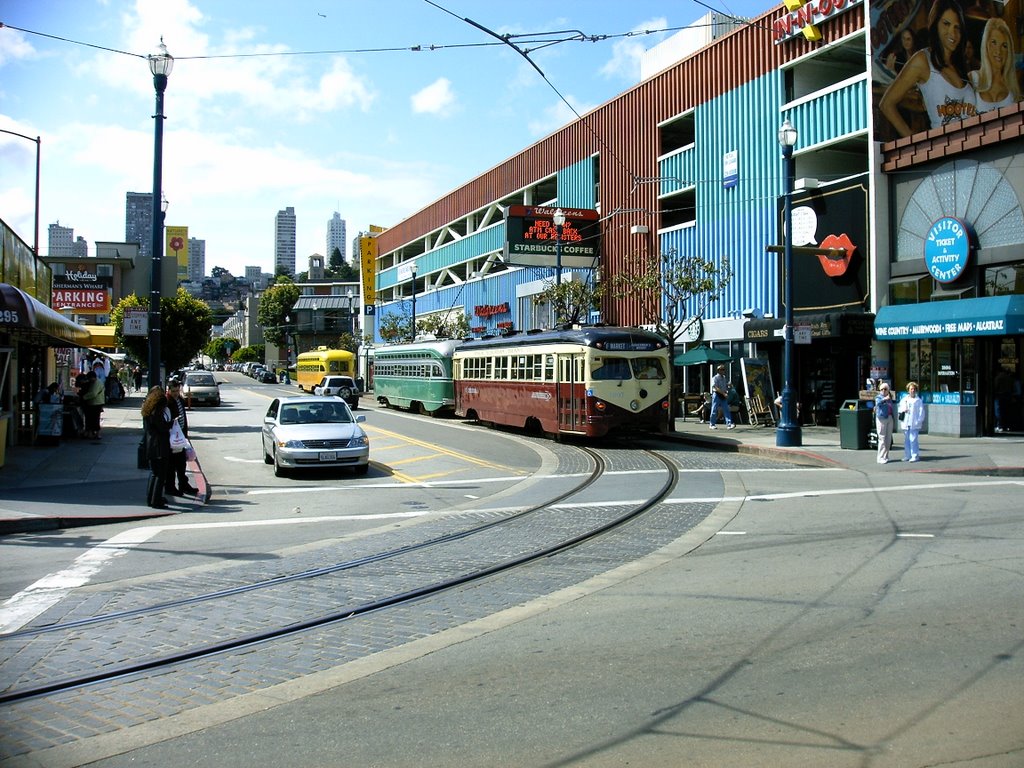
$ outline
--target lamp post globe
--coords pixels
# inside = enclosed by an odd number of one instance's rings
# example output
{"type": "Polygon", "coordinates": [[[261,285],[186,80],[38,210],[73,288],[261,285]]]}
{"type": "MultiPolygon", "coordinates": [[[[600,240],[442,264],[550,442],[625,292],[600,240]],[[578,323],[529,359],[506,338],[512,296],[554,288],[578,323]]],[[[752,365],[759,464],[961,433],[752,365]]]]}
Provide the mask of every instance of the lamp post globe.
{"type": "Polygon", "coordinates": [[[782,150],[784,169],[784,297],[785,305],[783,383],[781,411],[776,433],[776,445],[782,447],[798,447],[802,445],[802,434],[796,407],[796,390],[794,384],[794,364],[793,359],[794,345],[793,310],[794,306],[793,279],[792,201],[794,181],[793,149],[798,139],[798,132],[787,118],[778,130],[778,139],[782,150]]]}
{"type": "Polygon", "coordinates": [[[164,117],[163,108],[164,96],[169,76],[173,68],[174,58],[169,54],[161,36],[158,52],[147,57],[153,78],[156,100],[154,132],[154,153],[151,228],[152,232],[151,247],[151,272],[149,308],[148,381],[150,388],[160,384],[161,350],[161,320],[163,233],[164,216],[162,186],[162,157],[164,117]]]}
{"type": "Polygon", "coordinates": [[[554,224],[556,233],[555,252],[556,259],[555,268],[555,282],[557,286],[561,283],[562,273],[562,262],[561,258],[562,252],[562,233],[566,217],[561,207],[557,208],[552,217],[552,223],[554,224]]]}

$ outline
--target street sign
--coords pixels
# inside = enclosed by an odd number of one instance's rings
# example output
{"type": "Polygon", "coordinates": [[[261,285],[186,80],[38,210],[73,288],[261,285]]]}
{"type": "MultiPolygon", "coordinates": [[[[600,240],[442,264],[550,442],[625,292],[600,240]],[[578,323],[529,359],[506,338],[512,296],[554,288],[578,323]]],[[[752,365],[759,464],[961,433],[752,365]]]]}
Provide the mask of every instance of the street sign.
{"type": "Polygon", "coordinates": [[[134,310],[130,309],[125,311],[123,319],[122,334],[125,336],[148,336],[148,312],[145,310],[134,310]]]}

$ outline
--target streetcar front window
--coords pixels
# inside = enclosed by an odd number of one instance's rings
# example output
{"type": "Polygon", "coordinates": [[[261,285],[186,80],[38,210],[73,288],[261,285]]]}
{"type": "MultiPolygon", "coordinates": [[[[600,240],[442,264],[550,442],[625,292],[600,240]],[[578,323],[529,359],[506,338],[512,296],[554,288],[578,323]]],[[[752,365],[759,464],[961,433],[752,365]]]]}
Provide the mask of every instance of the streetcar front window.
{"type": "Polygon", "coordinates": [[[637,358],[632,360],[633,371],[636,378],[642,380],[660,380],[666,378],[661,359],[651,357],[649,358],[637,358]]]}
{"type": "Polygon", "coordinates": [[[623,358],[611,357],[594,357],[591,369],[591,379],[596,380],[629,380],[631,376],[629,361],[623,358]]]}

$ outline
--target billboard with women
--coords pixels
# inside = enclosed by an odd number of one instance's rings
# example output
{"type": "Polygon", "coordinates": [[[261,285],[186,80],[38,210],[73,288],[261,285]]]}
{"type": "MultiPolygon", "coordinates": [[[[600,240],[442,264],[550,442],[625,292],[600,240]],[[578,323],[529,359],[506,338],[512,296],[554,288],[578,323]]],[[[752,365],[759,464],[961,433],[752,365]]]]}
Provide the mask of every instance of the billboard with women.
{"type": "Polygon", "coordinates": [[[926,131],[1022,100],[1024,77],[1024,17],[1020,0],[977,0],[967,7],[956,0],[881,0],[870,5],[873,94],[876,140],[888,141],[926,131]]]}

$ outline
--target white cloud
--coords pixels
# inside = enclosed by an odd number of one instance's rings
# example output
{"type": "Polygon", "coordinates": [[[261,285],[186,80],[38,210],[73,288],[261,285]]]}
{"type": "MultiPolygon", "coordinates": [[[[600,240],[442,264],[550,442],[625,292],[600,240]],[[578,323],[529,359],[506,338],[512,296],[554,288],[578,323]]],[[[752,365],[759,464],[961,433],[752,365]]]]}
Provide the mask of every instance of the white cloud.
{"type": "Polygon", "coordinates": [[[31,58],[36,56],[36,51],[20,31],[6,28],[0,36],[0,67],[12,61],[31,58]]]}
{"type": "Polygon", "coordinates": [[[411,100],[411,106],[414,113],[440,114],[449,110],[454,104],[456,100],[451,81],[443,77],[412,95],[411,100]]]}
{"type": "MultiPolygon", "coordinates": [[[[609,78],[617,77],[630,82],[638,82],[640,78],[640,60],[645,51],[662,40],[665,34],[623,38],[615,42],[612,47],[612,57],[601,69],[601,73],[609,78]]],[[[630,31],[635,32],[664,29],[668,27],[668,20],[662,16],[640,23],[630,31]]]]}

